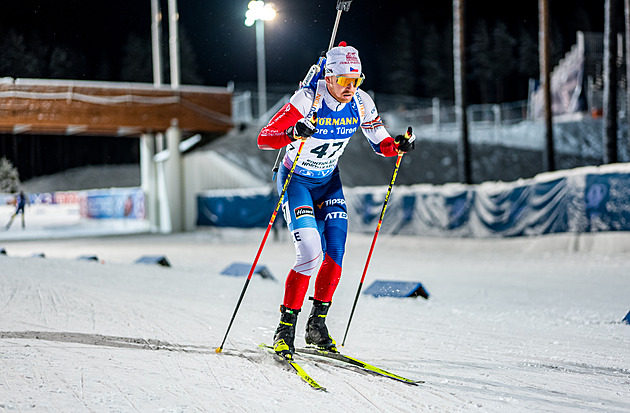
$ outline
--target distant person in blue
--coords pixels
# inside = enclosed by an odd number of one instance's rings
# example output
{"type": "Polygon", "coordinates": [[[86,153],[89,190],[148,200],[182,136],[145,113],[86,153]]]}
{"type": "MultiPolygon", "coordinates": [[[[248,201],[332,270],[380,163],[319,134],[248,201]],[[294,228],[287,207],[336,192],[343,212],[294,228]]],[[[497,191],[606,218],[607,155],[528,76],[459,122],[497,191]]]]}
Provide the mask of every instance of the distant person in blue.
{"type": "Polygon", "coordinates": [[[20,191],[15,201],[16,209],[14,213],[11,217],[5,228],[7,231],[10,228],[16,216],[21,213],[22,229],[25,229],[25,206],[27,202],[27,199],[23,191],[20,191]]]}

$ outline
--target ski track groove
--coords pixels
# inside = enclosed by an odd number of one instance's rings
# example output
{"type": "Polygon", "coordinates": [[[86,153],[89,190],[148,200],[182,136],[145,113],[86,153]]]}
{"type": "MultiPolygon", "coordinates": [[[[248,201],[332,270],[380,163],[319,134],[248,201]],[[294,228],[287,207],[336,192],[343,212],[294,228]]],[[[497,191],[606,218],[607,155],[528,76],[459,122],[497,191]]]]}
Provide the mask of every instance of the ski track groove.
{"type": "MultiPolygon", "coordinates": [[[[360,369],[348,368],[340,364],[336,364],[319,361],[310,361],[313,365],[326,372],[333,377],[352,389],[352,393],[359,394],[356,402],[349,401],[346,396],[342,402],[347,405],[347,410],[351,410],[356,407],[353,403],[363,400],[369,405],[382,412],[391,411],[394,407],[393,403],[390,410],[384,410],[378,406],[378,402],[374,400],[352,384],[352,375],[365,380],[370,383],[370,388],[374,391],[374,387],[378,388],[378,392],[374,394],[380,394],[381,389],[388,393],[394,393],[406,400],[412,400],[402,394],[394,390],[396,384],[407,386],[403,383],[389,383],[389,378],[375,376],[368,372],[360,369]],[[380,380],[384,380],[381,384],[380,380]]],[[[344,397],[343,393],[339,394],[344,397]]]]}
{"type": "Polygon", "coordinates": [[[11,386],[4,372],[6,370],[3,368],[1,369],[0,370],[0,375],[2,375],[3,380],[6,385],[10,395],[12,401],[17,409],[17,410],[21,412],[22,410],[20,406],[15,397],[16,397],[14,391],[11,386]]]}
{"type": "Polygon", "coordinates": [[[136,324],[132,322],[131,318],[141,319],[140,321],[145,321],[145,327],[147,323],[146,319],[142,320],[144,318],[138,314],[133,310],[125,315],[129,316],[127,321],[127,325],[134,330],[139,338],[146,343],[147,346],[152,350],[157,350],[156,346],[151,344],[148,338],[141,331],[136,325],[136,324]]]}
{"type": "MultiPolygon", "coordinates": [[[[163,337],[167,338],[169,342],[176,342],[181,336],[177,336],[173,334],[172,329],[177,327],[172,326],[168,326],[169,330],[165,329],[162,325],[154,322],[146,318],[144,314],[136,310],[133,310],[133,316],[141,322],[139,323],[147,327],[154,332],[158,331],[163,333],[163,337]]],[[[148,339],[142,336],[142,338],[152,350],[157,350],[157,347],[153,346],[149,343],[148,339]]],[[[139,333],[138,328],[134,326],[134,329],[139,333]]],[[[155,339],[159,339],[156,336],[155,339]]]]}
{"type": "Polygon", "coordinates": [[[70,385],[59,373],[55,371],[54,373],[55,375],[59,380],[59,381],[65,385],[65,387],[70,389],[74,396],[88,411],[92,411],[89,406],[85,401],[77,392],[74,387],[74,386],[70,385]]]}
{"type": "Polygon", "coordinates": [[[38,286],[37,290],[39,301],[40,317],[44,320],[44,324],[47,328],[49,325],[48,320],[46,316],[46,314],[44,310],[44,302],[41,290],[40,286],[39,288],[38,286]]]}
{"type": "MultiPolygon", "coordinates": [[[[212,372],[212,367],[209,363],[209,361],[206,357],[205,361],[217,383],[222,394],[226,400],[234,406],[239,408],[241,411],[245,412],[248,410],[234,400],[227,394],[220,381],[214,372],[212,372]]],[[[223,361],[219,361],[225,366],[226,362],[222,360],[223,361]]],[[[221,360],[220,356],[218,360],[221,360]]]]}
{"type": "Polygon", "coordinates": [[[138,409],[135,405],[124,393],[116,383],[113,384],[113,385],[123,397],[127,402],[135,411],[139,412],[142,411],[138,409]]]}
{"type": "MultiPolygon", "coordinates": [[[[270,359],[275,365],[269,367],[277,367],[284,371],[286,374],[279,375],[289,388],[294,388],[302,394],[311,399],[314,393],[317,393],[313,389],[298,376],[292,368],[285,365],[281,360],[277,360],[273,354],[265,352],[264,359],[270,359]]],[[[310,372],[307,365],[300,363],[300,366],[304,368],[307,373],[310,374],[310,372]]]]}
{"type": "Polygon", "coordinates": [[[225,393],[223,387],[217,377],[215,373],[213,372],[212,367],[207,358],[204,360],[210,374],[215,381],[219,390],[221,393],[223,399],[227,400],[231,403],[235,405],[243,411],[245,411],[241,406],[233,402],[225,393]]]}
{"type": "Polygon", "coordinates": [[[351,388],[365,400],[371,405],[379,411],[384,413],[386,411],[382,409],[372,400],[351,383],[350,382],[346,382],[347,385],[351,388]]]}
{"type": "MultiPolygon", "coordinates": [[[[49,390],[50,391],[52,391],[51,384],[51,380],[46,372],[46,370],[43,370],[41,375],[44,383],[49,390]]],[[[53,407],[54,408],[58,411],[62,412],[64,411],[55,406],[50,405],[49,407],[53,407]]],[[[37,350],[40,351],[41,353],[41,350],[37,350]]]]}
{"type": "MultiPolygon", "coordinates": [[[[177,383],[177,387],[179,388],[191,398],[198,406],[195,410],[205,411],[203,404],[197,398],[194,394],[189,391],[187,387],[177,383]]],[[[171,372],[169,368],[161,358],[160,362],[171,379],[175,380],[175,376],[171,372]]],[[[173,360],[182,378],[186,377],[181,368],[181,366],[177,360],[173,360]]]]}
{"type": "Polygon", "coordinates": [[[48,295],[49,301],[50,301],[52,305],[52,309],[57,316],[58,318],[59,316],[59,312],[57,300],[55,298],[56,294],[58,297],[58,293],[59,292],[54,289],[50,289],[48,295]]]}
{"type": "Polygon", "coordinates": [[[96,331],[96,312],[93,301],[88,303],[89,311],[89,318],[91,322],[92,327],[92,331],[96,331]]]}
{"type": "Polygon", "coordinates": [[[254,366],[261,376],[265,378],[266,381],[270,384],[274,383],[273,382],[265,373],[260,367],[259,363],[258,363],[251,358],[245,354],[243,353],[245,359],[246,359],[254,366]]]}
{"type": "MultiPolygon", "coordinates": [[[[319,361],[309,360],[310,363],[323,370],[342,381],[358,393],[371,404],[375,405],[380,411],[384,411],[379,408],[377,403],[364,394],[352,384],[352,375],[367,381],[372,385],[384,389],[387,393],[396,395],[395,400],[404,400],[408,404],[413,405],[417,403],[415,399],[409,396],[403,389],[410,385],[400,382],[396,382],[389,378],[374,374],[364,370],[340,363],[323,361],[319,361]]],[[[396,408],[403,409],[401,406],[396,408]]]]}
{"type": "MultiPolygon", "coordinates": [[[[74,387],[70,385],[66,379],[56,371],[51,370],[57,380],[51,380],[48,373],[44,370],[40,371],[37,367],[33,367],[32,371],[35,382],[39,377],[40,385],[47,388],[52,391],[51,383],[59,383],[63,384],[63,387],[70,390],[76,399],[82,404],[83,404],[88,411],[93,411],[81,396],[75,391],[74,387]]],[[[37,347],[36,351],[42,355],[44,354],[44,349],[55,348],[55,346],[44,342],[45,343],[41,343],[41,347],[37,347]]],[[[58,411],[62,412],[67,408],[65,405],[63,409],[55,407],[58,411]]],[[[48,362],[45,367],[51,367],[50,362],[48,362]]],[[[34,383],[27,382],[29,386],[34,383]]],[[[51,407],[50,404],[47,408],[51,407]]]]}
{"type": "MultiPolygon", "coordinates": [[[[182,319],[189,321],[196,321],[201,327],[202,331],[207,329],[207,319],[204,319],[200,316],[193,312],[175,305],[169,304],[162,306],[162,310],[169,314],[173,314],[177,313],[180,314],[182,319]]],[[[180,324],[166,326],[170,329],[166,332],[170,334],[175,341],[180,337],[185,336],[189,331],[180,324]]]]}
{"type": "Polygon", "coordinates": [[[5,313],[5,309],[9,308],[7,312],[10,312],[10,305],[11,303],[14,299],[16,295],[19,288],[19,287],[17,284],[12,290],[7,300],[3,306],[0,310],[0,313],[5,313]]]}

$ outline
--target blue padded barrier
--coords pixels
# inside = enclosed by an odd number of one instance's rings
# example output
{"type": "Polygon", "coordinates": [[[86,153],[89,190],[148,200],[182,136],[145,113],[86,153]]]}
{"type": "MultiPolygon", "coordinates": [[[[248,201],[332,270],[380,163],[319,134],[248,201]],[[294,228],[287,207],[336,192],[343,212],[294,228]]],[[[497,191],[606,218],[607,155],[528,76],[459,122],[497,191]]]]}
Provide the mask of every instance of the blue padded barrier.
{"type": "Polygon", "coordinates": [[[171,265],[168,260],[165,256],[143,256],[134,262],[137,264],[156,264],[161,266],[170,267],[171,265]]]}
{"type": "Polygon", "coordinates": [[[429,294],[422,284],[418,282],[393,281],[389,280],[375,280],[364,292],[364,294],[371,295],[375,297],[415,297],[420,296],[426,299],[429,299],[429,294]]]}
{"type": "MultiPolygon", "coordinates": [[[[236,262],[231,264],[220,273],[224,275],[235,276],[247,276],[251,269],[251,264],[249,263],[236,262]]],[[[264,279],[269,279],[276,280],[272,273],[268,270],[266,266],[262,265],[257,265],[254,270],[254,274],[258,274],[264,279]]]]}

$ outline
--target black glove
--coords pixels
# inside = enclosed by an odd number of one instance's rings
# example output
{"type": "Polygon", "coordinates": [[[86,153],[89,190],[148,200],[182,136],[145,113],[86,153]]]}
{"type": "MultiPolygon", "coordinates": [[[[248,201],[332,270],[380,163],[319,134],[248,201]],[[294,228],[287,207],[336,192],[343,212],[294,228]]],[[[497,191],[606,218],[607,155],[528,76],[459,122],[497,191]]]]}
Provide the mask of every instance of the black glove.
{"type": "Polygon", "coordinates": [[[305,139],[315,134],[317,130],[314,122],[306,119],[302,118],[293,126],[288,128],[286,133],[294,140],[305,139]]]}
{"type": "Polygon", "coordinates": [[[400,135],[396,136],[395,140],[394,140],[397,145],[397,150],[404,153],[408,152],[415,149],[415,142],[416,136],[411,132],[408,138],[406,135],[400,135]]]}

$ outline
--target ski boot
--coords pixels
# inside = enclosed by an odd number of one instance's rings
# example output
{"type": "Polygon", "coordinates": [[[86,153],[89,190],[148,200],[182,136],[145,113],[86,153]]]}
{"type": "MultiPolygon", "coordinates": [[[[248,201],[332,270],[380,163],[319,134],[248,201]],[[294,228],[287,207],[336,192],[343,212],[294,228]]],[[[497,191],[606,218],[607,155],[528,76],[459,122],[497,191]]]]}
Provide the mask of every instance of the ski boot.
{"type": "Polygon", "coordinates": [[[279,355],[287,359],[292,359],[295,349],[294,345],[295,333],[295,327],[300,310],[293,310],[281,305],[280,309],[281,315],[280,322],[276,330],[274,337],[274,351],[279,355]]]}
{"type": "Polygon", "coordinates": [[[305,338],[307,344],[311,344],[316,346],[321,349],[332,352],[337,352],[336,343],[329,333],[325,323],[327,314],[331,304],[331,302],[324,302],[311,298],[310,298],[313,302],[313,306],[307,322],[305,338]]]}

